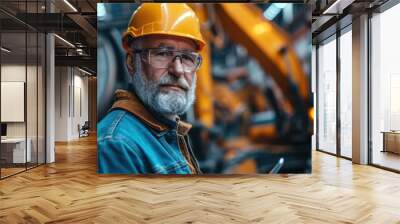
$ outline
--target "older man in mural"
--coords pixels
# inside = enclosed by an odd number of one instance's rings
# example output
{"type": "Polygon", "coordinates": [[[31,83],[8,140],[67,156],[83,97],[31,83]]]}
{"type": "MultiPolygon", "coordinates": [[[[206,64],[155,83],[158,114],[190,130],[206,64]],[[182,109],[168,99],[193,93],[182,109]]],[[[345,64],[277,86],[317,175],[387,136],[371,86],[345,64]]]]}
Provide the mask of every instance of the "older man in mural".
{"type": "Polygon", "coordinates": [[[186,112],[192,105],[195,99],[196,73],[201,63],[201,57],[199,53],[205,44],[200,32],[199,20],[190,7],[185,4],[172,4],[144,3],[133,14],[127,29],[123,37],[123,44],[126,51],[126,62],[128,70],[132,76],[132,82],[129,90],[116,90],[115,101],[110,111],[98,126],[98,173],[155,174],[196,174],[200,172],[198,165],[190,146],[189,139],[187,134],[191,125],[180,121],[178,116],[186,112]]]}

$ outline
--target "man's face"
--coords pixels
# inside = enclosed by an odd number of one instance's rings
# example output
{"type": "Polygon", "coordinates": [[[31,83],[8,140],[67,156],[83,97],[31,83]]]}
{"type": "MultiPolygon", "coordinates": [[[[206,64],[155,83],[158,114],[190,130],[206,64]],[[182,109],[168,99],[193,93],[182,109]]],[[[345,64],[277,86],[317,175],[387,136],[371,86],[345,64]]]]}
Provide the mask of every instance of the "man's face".
{"type": "MultiPolygon", "coordinates": [[[[196,81],[195,71],[191,72],[187,72],[184,68],[181,59],[177,57],[164,68],[159,68],[151,64],[146,58],[147,54],[146,54],[140,58],[137,53],[134,57],[134,66],[133,83],[136,93],[143,102],[152,109],[165,115],[173,115],[182,114],[186,112],[194,102],[196,81]]],[[[153,35],[142,40],[139,49],[146,49],[165,48],[182,51],[196,52],[196,46],[194,42],[185,38],[171,37],[159,35],[153,35]]]]}

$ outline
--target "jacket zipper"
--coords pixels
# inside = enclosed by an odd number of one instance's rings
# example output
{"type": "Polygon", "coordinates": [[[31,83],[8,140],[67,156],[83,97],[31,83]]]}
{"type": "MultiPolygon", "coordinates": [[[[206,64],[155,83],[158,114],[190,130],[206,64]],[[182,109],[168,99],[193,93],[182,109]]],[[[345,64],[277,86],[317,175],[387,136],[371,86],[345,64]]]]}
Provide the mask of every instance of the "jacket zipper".
{"type": "Polygon", "coordinates": [[[185,160],[186,158],[185,154],[186,154],[190,157],[186,159],[188,159],[191,160],[186,162],[191,164],[189,164],[189,166],[193,166],[195,172],[197,172],[194,174],[198,174],[199,173],[199,169],[197,165],[197,161],[193,161],[194,159],[193,155],[191,154],[191,150],[189,150],[190,147],[186,141],[185,136],[183,135],[181,135],[176,131],[177,140],[178,146],[181,150],[182,153],[182,151],[181,146],[179,138],[181,136],[183,140],[183,144],[184,150],[183,148],[185,155],[184,153],[185,160]]]}
{"type": "Polygon", "coordinates": [[[202,173],[199,167],[198,162],[195,156],[194,155],[188,136],[186,135],[187,136],[183,136],[183,138],[188,149],[190,157],[191,157],[192,163],[196,170],[197,174],[201,174],[202,173]]]}

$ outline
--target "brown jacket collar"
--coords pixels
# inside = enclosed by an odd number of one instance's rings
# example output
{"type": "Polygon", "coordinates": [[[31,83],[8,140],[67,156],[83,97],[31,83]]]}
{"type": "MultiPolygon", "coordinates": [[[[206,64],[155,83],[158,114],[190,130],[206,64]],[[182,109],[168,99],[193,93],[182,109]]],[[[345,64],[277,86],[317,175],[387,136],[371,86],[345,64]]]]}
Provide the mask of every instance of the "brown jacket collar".
{"type": "MultiPolygon", "coordinates": [[[[165,124],[164,124],[159,121],[147,110],[143,104],[136,95],[128,91],[118,89],[115,93],[115,102],[110,110],[116,109],[116,108],[125,110],[133,114],[148,126],[157,132],[161,132],[165,131],[170,128],[165,124]]],[[[181,121],[180,121],[178,117],[177,122],[178,124],[177,129],[178,133],[182,135],[186,135],[192,126],[191,124],[181,121]]]]}

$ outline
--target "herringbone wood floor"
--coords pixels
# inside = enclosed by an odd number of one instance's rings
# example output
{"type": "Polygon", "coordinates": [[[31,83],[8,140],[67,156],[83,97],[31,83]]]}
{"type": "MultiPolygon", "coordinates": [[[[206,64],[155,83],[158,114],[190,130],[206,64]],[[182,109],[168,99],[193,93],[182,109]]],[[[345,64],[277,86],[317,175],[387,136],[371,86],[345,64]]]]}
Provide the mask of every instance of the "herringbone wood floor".
{"type": "Polygon", "coordinates": [[[57,163],[40,167],[7,179],[0,181],[0,223],[178,223],[374,223],[400,223],[400,175],[368,166],[351,165],[351,162],[318,152],[313,152],[313,174],[309,175],[208,177],[143,177],[121,176],[101,176],[96,174],[96,143],[94,138],[87,138],[83,140],[66,144],[58,144],[56,149],[57,163]]]}

